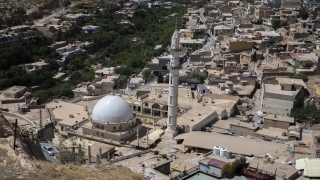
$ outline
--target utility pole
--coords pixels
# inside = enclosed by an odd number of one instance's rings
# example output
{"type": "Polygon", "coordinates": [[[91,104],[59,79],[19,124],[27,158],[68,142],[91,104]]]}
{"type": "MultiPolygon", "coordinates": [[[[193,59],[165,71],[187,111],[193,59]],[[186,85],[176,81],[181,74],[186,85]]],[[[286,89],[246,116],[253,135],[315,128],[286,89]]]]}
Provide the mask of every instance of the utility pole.
{"type": "Polygon", "coordinates": [[[18,121],[19,120],[15,119],[15,128],[14,139],[14,143],[13,148],[15,151],[16,144],[17,130],[18,121]]]}
{"type": "Polygon", "coordinates": [[[39,122],[40,126],[40,131],[38,135],[39,139],[41,140],[43,136],[42,128],[43,130],[42,123],[42,113],[41,109],[39,109],[40,111],[40,124],[39,122]]]}

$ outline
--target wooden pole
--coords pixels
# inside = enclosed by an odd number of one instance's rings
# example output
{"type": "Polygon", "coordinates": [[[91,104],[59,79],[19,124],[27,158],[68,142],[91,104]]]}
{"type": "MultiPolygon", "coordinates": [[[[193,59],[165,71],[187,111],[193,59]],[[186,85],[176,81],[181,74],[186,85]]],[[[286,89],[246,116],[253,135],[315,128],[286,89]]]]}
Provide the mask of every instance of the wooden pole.
{"type": "Polygon", "coordinates": [[[16,146],[16,142],[17,132],[18,121],[19,120],[15,119],[15,127],[14,140],[13,148],[15,151],[16,146]]]}

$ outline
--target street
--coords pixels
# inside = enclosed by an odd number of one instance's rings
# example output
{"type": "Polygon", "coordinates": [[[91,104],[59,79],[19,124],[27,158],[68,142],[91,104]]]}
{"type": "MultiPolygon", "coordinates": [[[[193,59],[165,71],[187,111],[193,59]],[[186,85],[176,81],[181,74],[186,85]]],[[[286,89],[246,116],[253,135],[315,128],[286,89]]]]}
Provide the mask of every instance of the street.
{"type": "MultiPolygon", "coordinates": [[[[42,150],[43,153],[46,159],[51,162],[56,161],[58,162],[58,158],[57,160],[56,155],[52,156],[50,156],[50,155],[46,153],[42,150]]],[[[51,144],[45,143],[40,143],[41,147],[43,145],[48,145],[52,147],[53,146],[51,144]]],[[[56,148],[53,147],[56,151],[57,151],[56,148]]]]}
{"type": "Polygon", "coordinates": [[[44,19],[41,20],[36,23],[37,24],[47,24],[52,19],[56,16],[59,16],[65,14],[72,9],[70,8],[63,8],[63,9],[56,13],[49,16],[44,19]]]}
{"type": "Polygon", "coordinates": [[[202,8],[200,8],[198,12],[199,12],[200,17],[200,21],[205,24],[206,20],[205,16],[204,15],[204,9],[202,8]]]}

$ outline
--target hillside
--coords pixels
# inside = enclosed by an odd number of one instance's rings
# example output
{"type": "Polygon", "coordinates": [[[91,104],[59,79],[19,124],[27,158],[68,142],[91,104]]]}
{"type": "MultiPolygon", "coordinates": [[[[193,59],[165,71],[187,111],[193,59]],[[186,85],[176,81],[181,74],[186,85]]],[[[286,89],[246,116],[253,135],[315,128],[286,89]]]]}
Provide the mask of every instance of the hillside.
{"type": "Polygon", "coordinates": [[[101,165],[97,167],[92,165],[77,166],[69,164],[67,165],[38,160],[31,156],[25,151],[23,149],[24,144],[18,140],[17,145],[16,151],[12,150],[13,141],[12,130],[10,130],[9,126],[1,117],[0,122],[0,164],[1,180],[13,180],[17,179],[36,180],[48,180],[52,179],[59,180],[72,180],[91,179],[89,180],[98,179],[102,179],[115,180],[124,179],[139,180],[144,178],[139,174],[133,173],[130,169],[122,167],[116,167],[113,165],[108,164],[101,165]]]}

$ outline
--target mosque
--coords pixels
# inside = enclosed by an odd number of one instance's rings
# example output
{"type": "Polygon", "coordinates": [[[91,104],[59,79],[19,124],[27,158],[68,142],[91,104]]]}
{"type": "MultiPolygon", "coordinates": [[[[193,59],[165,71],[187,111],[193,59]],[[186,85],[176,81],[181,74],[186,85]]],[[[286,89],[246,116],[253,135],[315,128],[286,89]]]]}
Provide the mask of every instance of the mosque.
{"type": "Polygon", "coordinates": [[[60,100],[56,100],[46,105],[46,108],[49,113],[56,127],[56,131],[60,134],[66,137],[75,136],[73,135],[80,136],[91,138],[97,138],[115,141],[126,141],[130,137],[134,135],[135,136],[137,131],[141,128],[141,121],[137,118],[136,118],[130,105],[119,95],[115,95],[112,93],[104,97],[97,102],[91,112],[87,107],[69,103],[60,100]]]}

